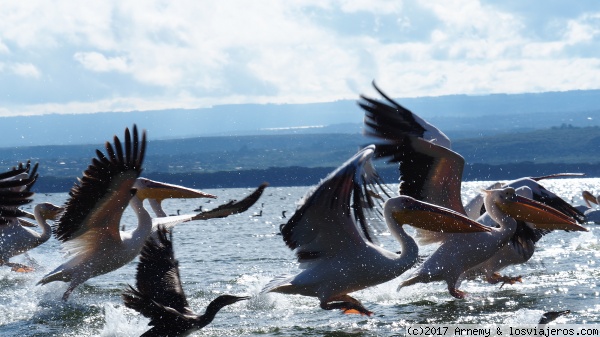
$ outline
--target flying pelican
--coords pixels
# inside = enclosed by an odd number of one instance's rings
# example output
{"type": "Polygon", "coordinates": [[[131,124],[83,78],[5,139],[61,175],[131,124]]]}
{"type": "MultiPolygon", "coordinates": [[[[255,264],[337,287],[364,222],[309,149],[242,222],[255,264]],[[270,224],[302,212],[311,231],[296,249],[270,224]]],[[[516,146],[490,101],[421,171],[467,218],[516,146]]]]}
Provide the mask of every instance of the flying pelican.
{"type": "Polygon", "coordinates": [[[24,253],[46,242],[51,236],[51,227],[45,220],[54,220],[62,209],[48,203],[37,204],[34,209],[34,215],[22,210],[17,207],[31,202],[33,194],[30,190],[38,176],[36,172],[38,165],[36,165],[32,169],[29,161],[25,167],[20,162],[18,167],[4,173],[0,174],[0,265],[6,265],[19,272],[29,272],[34,270],[31,266],[8,262],[10,258],[24,253]],[[24,219],[17,218],[18,216],[36,219],[42,229],[41,233],[29,228],[37,226],[24,219]]]}
{"type": "Polygon", "coordinates": [[[71,282],[62,297],[65,302],[76,287],[91,278],[116,270],[134,259],[141,249],[147,237],[151,234],[153,221],[143,205],[143,199],[179,198],[200,197],[206,195],[177,185],[162,184],[138,179],[141,172],[146,146],[146,134],[144,130],[140,141],[137,128],[134,124],[132,136],[128,127],[125,131],[124,146],[116,135],[114,139],[114,146],[106,142],[106,156],[100,150],[96,150],[97,158],[93,158],[91,163],[79,181],[71,190],[63,213],[53,231],[56,238],[62,242],[64,247],[70,254],[70,259],[45,276],[37,284],[45,284],[56,281],[71,282]],[[119,231],[119,225],[124,211],[129,203],[138,218],[138,227],[131,231],[119,231]]]}
{"type": "MultiPolygon", "coordinates": [[[[345,313],[372,314],[360,302],[347,294],[388,281],[402,274],[416,263],[418,258],[418,245],[402,228],[405,214],[401,212],[403,203],[411,201],[398,198],[388,199],[383,206],[383,216],[391,233],[401,246],[401,252],[396,253],[383,249],[373,243],[373,235],[369,230],[364,211],[375,207],[377,194],[375,191],[380,190],[380,180],[371,163],[371,159],[374,153],[374,146],[368,146],[360,151],[328,176],[311,192],[304,197],[303,203],[285,225],[281,225],[281,233],[287,246],[295,252],[302,271],[296,276],[275,278],[265,286],[261,293],[273,292],[317,297],[320,301],[320,308],[327,310],[340,309],[345,313]]],[[[417,222],[414,226],[439,231],[472,232],[491,230],[457,213],[436,208],[431,210],[422,209],[423,221],[417,222]],[[441,217],[449,221],[438,221],[441,217]]]]}
{"type": "Polygon", "coordinates": [[[406,280],[402,282],[398,288],[400,288],[422,282],[426,283],[434,281],[446,281],[449,293],[456,298],[464,298],[466,294],[458,289],[464,277],[465,272],[492,257],[513,235],[517,227],[517,220],[532,222],[539,228],[551,230],[576,230],[585,231],[586,229],[575,223],[573,219],[550,207],[527,198],[517,195],[513,187],[507,187],[502,189],[490,190],[484,190],[486,213],[501,227],[492,229],[487,233],[449,234],[437,250],[406,280]]]}
{"type": "MultiPolygon", "coordinates": [[[[399,162],[401,181],[399,193],[426,202],[448,208],[475,219],[482,215],[483,196],[476,197],[467,206],[463,206],[460,193],[464,164],[464,158],[457,153],[451,150],[451,141],[444,133],[390,98],[373,83],[375,88],[386,101],[381,101],[362,96],[358,103],[364,110],[365,135],[379,139],[375,156],[379,158],[388,158],[390,162],[399,162]]],[[[533,192],[533,199],[551,206],[581,222],[584,216],[559,197],[543,188],[537,181],[543,179],[562,176],[581,176],[577,173],[565,173],[541,177],[518,179],[506,185],[498,183],[488,189],[510,186],[516,187],[529,186],[533,192]]],[[[513,254],[522,254],[521,262],[526,262],[533,252],[533,244],[546,232],[535,229],[531,230],[519,226],[506,249],[511,248],[515,250],[513,254]]],[[[420,243],[425,244],[444,241],[448,234],[431,232],[417,229],[417,235],[420,243]]],[[[495,275],[504,265],[498,265],[491,271],[494,276],[487,281],[497,282],[499,276],[502,281],[512,281],[512,278],[495,275]]]]}
{"type": "Polygon", "coordinates": [[[149,238],[142,249],[137,269],[136,281],[137,289],[130,286],[122,295],[125,306],[135,310],[151,320],[149,324],[152,328],[141,336],[184,336],[201,329],[212,321],[219,310],[226,306],[250,298],[228,295],[221,295],[211,302],[203,315],[196,315],[189,306],[181,284],[178,262],[175,258],[171,239],[167,238],[167,230],[162,226],[156,231],[157,235],[149,238]]]}

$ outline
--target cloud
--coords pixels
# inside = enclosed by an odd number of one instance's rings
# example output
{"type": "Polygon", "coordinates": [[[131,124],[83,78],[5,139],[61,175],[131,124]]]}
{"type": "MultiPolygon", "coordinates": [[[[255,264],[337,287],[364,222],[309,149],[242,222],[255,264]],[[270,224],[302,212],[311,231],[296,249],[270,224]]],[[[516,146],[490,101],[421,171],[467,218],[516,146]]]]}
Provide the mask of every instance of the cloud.
{"type": "Polygon", "coordinates": [[[126,72],[128,68],[127,65],[127,60],[123,57],[118,57],[106,58],[103,54],[96,52],[78,52],[74,54],[73,58],[80,63],[87,69],[98,72],[107,72],[111,71],[126,72]]]}
{"type": "Polygon", "coordinates": [[[262,0],[241,3],[233,0],[168,2],[157,0],[138,2],[108,1],[85,3],[69,0],[0,3],[0,52],[4,66],[0,70],[0,90],[7,95],[12,113],[31,111],[105,111],[109,109],[145,109],[154,104],[171,107],[258,102],[288,103],[313,102],[355,98],[369,87],[373,79],[394,96],[424,96],[450,94],[475,94],[599,88],[595,78],[600,77],[597,51],[600,46],[600,7],[594,0],[571,3],[555,0],[526,2],[515,0],[502,1],[472,0],[431,1],[301,0],[286,1],[262,0]],[[42,79],[46,85],[32,86],[32,79],[42,79]]]}
{"type": "Polygon", "coordinates": [[[37,79],[41,77],[41,73],[40,72],[35,65],[28,63],[16,63],[12,65],[11,66],[11,70],[16,74],[23,77],[29,78],[33,78],[37,79]]]}

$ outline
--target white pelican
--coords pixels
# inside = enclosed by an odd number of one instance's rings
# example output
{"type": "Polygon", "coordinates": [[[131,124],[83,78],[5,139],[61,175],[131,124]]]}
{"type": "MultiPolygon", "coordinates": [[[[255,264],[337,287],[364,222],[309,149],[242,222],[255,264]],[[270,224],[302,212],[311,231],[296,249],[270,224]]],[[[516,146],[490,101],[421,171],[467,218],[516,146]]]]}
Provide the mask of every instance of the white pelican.
{"type": "Polygon", "coordinates": [[[128,128],[125,130],[124,147],[118,137],[114,136],[114,147],[107,141],[106,146],[106,157],[100,150],[96,150],[97,158],[93,158],[91,165],[87,168],[79,182],[72,189],[64,211],[57,225],[53,228],[56,238],[63,242],[63,246],[70,254],[70,259],[45,276],[38,284],[44,284],[55,281],[71,282],[62,297],[66,301],[72,291],[79,285],[89,279],[118,269],[135,258],[152,230],[152,219],[142,205],[145,198],[160,199],[165,197],[178,198],[203,197],[203,193],[175,185],[164,184],[138,179],[141,172],[146,146],[146,135],[144,130],[141,141],[135,124],[132,137],[128,128]],[[139,219],[137,228],[131,231],[119,231],[119,225],[124,211],[129,203],[139,219]]]}
{"type": "Polygon", "coordinates": [[[24,253],[44,243],[50,238],[52,231],[46,220],[54,220],[62,209],[45,202],[35,206],[33,215],[18,208],[18,207],[31,202],[33,194],[30,189],[37,178],[37,163],[32,170],[29,161],[25,167],[20,163],[18,167],[10,171],[0,174],[0,265],[8,265],[13,271],[26,272],[34,271],[32,267],[20,264],[8,262],[10,258],[24,253]],[[42,230],[41,233],[29,228],[37,226],[24,219],[17,218],[18,216],[36,219],[42,230]]]}
{"type": "MultiPolygon", "coordinates": [[[[364,209],[372,208],[379,196],[376,192],[380,186],[380,180],[371,163],[374,150],[374,145],[363,149],[327,177],[311,192],[304,197],[303,203],[285,225],[280,226],[285,244],[295,252],[302,271],[294,276],[277,278],[266,285],[262,292],[274,292],[317,297],[320,301],[320,307],[325,310],[340,309],[345,313],[372,314],[358,301],[347,294],[388,281],[402,274],[417,262],[418,254],[417,244],[402,228],[405,214],[401,212],[405,203],[411,201],[400,198],[393,198],[386,201],[383,206],[383,215],[390,232],[401,245],[401,252],[395,253],[384,249],[372,243],[372,236],[369,232],[364,209]]],[[[489,231],[489,229],[455,212],[436,208],[422,211],[422,221],[416,222],[414,226],[440,231],[472,232],[489,231]],[[451,221],[436,221],[436,217],[445,219],[451,221]]]]}
{"type": "Polygon", "coordinates": [[[446,234],[446,238],[437,250],[406,280],[401,283],[399,288],[423,282],[446,281],[449,293],[456,298],[464,298],[466,294],[458,289],[464,277],[465,272],[492,257],[512,237],[517,227],[517,220],[532,222],[539,228],[551,230],[587,230],[577,224],[569,217],[549,206],[518,195],[513,187],[507,187],[502,189],[484,191],[486,212],[500,227],[494,228],[488,233],[452,234],[446,234]]]}
{"type": "MultiPolygon", "coordinates": [[[[389,162],[400,162],[399,166],[401,181],[399,193],[426,202],[445,207],[477,219],[482,212],[483,197],[476,198],[464,207],[461,200],[461,186],[464,164],[464,158],[450,149],[450,139],[442,132],[387,96],[373,82],[374,88],[385,98],[384,102],[362,96],[359,104],[365,111],[365,135],[380,139],[376,149],[376,157],[389,158],[389,162]]],[[[526,178],[513,181],[509,185],[514,187],[529,186],[533,192],[533,198],[551,206],[581,222],[583,219],[582,214],[556,195],[548,191],[539,184],[537,180],[561,176],[581,176],[576,173],[566,173],[534,178],[526,178]]],[[[514,249],[513,255],[521,254],[520,263],[527,261],[533,252],[534,244],[545,232],[535,229],[524,228],[519,226],[508,248],[514,249]]],[[[433,233],[417,229],[420,244],[443,242],[448,235],[445,233],[433,233]]],[[[493,278],[488,277],[489,282],[498,282],[498,276],[503,281],[509,281],[513,279],[494,274],[504,266],[499,264],[492,272],[493,278]]],[[[505,185],[499,183],[490,188],[498,188],[505,185]]],[[[499,254],[498,260],[504,256],[499,254]]]]}
{"type": "Polygon", "coordinates": [[[195,314],[189,306],[181,283],[178,262],[175,258],[172,243],[167,237],[165,228],[160,226],[155,235],[149,238],[142,249],[137,269],[136,280],[137,289],[130,286],[122,295],[125,306],[135,310],[151,320],[149,324],[152,328],[141,336],[184,336],[201,329],[212,321],[219,310],[226,306],[249,298],[229,295],[221,295],[211,302],[203,315],[195,314]]]}

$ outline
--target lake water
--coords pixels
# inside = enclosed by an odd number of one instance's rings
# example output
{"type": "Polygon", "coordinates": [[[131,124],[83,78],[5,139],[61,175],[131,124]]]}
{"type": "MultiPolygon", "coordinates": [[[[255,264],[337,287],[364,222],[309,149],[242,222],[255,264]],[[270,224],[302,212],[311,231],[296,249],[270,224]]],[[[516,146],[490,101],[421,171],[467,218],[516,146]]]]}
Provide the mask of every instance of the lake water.
{"type": "MultiPolygon", "coordinates": [[[[420,284],[396,291],[397,286],[404,275],[395,280],[352,294],[375,314],[371,316],[344,315],[340,312],[321,310],[316,298],[277,294],[259,295],[261,288],[275,276],[298,272],[294,255],[284,244],[277,232],[285,209],[288,218],[292,215],[298,201],[309,187],[268,187],[260,201],[245,213],[222,219],[181,224],[174,231],[175,255],[179,259],[181,278],[191,307],[200,313],[212,299],[223,293],[251,295],[251,299],[225,308],[219,313],[213,323],[194,335],[201,336],[387,336],[403,334],[403,325],[415,323],[536,323],[543,312],[569,309],[573,313],[558,319],[559,324],[600,323],[600,225],[588,225],[589,232],[558,232],[547,235],[542,239],[532,259],[526,264],[505,270],[505,274],[523,276],[523,283],[501,288],[478,280],[464,282],[460,288],[470,294],[465,300],[458,300],[448,294],[445,283],[420,284]],[[262,216],[252,216],[262,211],[262,216]]],[[[0,336],[138,336],[147,329],[147,319],[123,306],[120,295],[128,284],[135,284],[135,271],[137,260],[114,272],[90,280],[78,287],[65,304],[60,298],[67,287],[66,283],[56,282],[43,286],[35,285],[43,276],[64,261],[58,242],[53,239],[28,253],[37,263],[37,271],[25,274],[11,272],[6,268],[0,268],[0,336]]],[[[218,201],[195,200],[171,201],[164,203],[167,214],[189,213],[201,204],[206,210],[230,199],[240,199],[253,189],[209,189],[205,191],[219,196],[218,201]]],[[[585,189],[600,193],[600,179],[549,179],[544,185],[570,202],[581,204],[580,192],[585,189]]],[[[465,200],[487,186],[488,182],[468,182],[462,187],[465,200]]],[[[37,194],[36,200],[62,204],[67,198],[66,194],[37,194]]],[[[389,235],[381,235],[380,242],[388,249],[396,251],[399,247],[389,235]]],[[[134,215],[126,213],[125,220],[130,229],[137,223],[134,215]]],[[[421,254],[426,255],[435,247],[427,246],[421,248],[421,254]]],[[[26,262],[24,258],[18,257],[13,262],[26,262]]]]}

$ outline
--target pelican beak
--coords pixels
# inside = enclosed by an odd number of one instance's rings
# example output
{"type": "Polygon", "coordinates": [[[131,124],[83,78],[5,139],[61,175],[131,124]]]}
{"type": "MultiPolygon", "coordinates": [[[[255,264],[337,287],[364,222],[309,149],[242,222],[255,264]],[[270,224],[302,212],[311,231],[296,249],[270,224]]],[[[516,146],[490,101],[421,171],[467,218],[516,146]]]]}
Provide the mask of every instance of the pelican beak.
{"type": "Polygon", "coordinates": [[[583,198],[586,203],[588,207],[592,207],[592,203],[597,204],[598,204],[598,202],[597,198],[592,195],[589,191],[583,191],[582,194],[583,198]]]}
{"type": "Polygon", "coordinates": [[[34,213],[33,215],[32,213],[22,210],[21,210],[23,213],[23,217],[30,219],[36,220],[35,219],[34,213]]]}
{"type": "Polygon", "coordinates": [[[574,219],[549,206],[522,196],[516,195],[512,202],[501,202],[497,203],[501,210],[510,216],[518,220],[529,222],[534,224],[536,228],[542,229],[555,230],[580,231],[587,231],[587,229],[577,224],[574,219]]]}
{"type": "Polygon", "coordinates": [[[402,224],[408,224],[415,227],[432,231],[452,233],[460,233],[491,232],[490,228],[470,219],[456,211],[446,208],[419,201],[411,197],[403,196],[400,198],[396,198],[395,206],[392,210],[392,214],[397,223],[402,224]]]}
{"type": "Polygon", "coordinates": [[[140,177],[136,182],[137,191],[136,195],[142,200],[147,199],[163,200],[169,198],[217,198],[217,196],[193,189],[177,185],[159,182],[140,177]]]}
{"type": "Polygon", "coordinates": [[[23,219],[19,219],[19,224],[24,227],[37,227],[37,225],[33,223],[23,219]]]}

